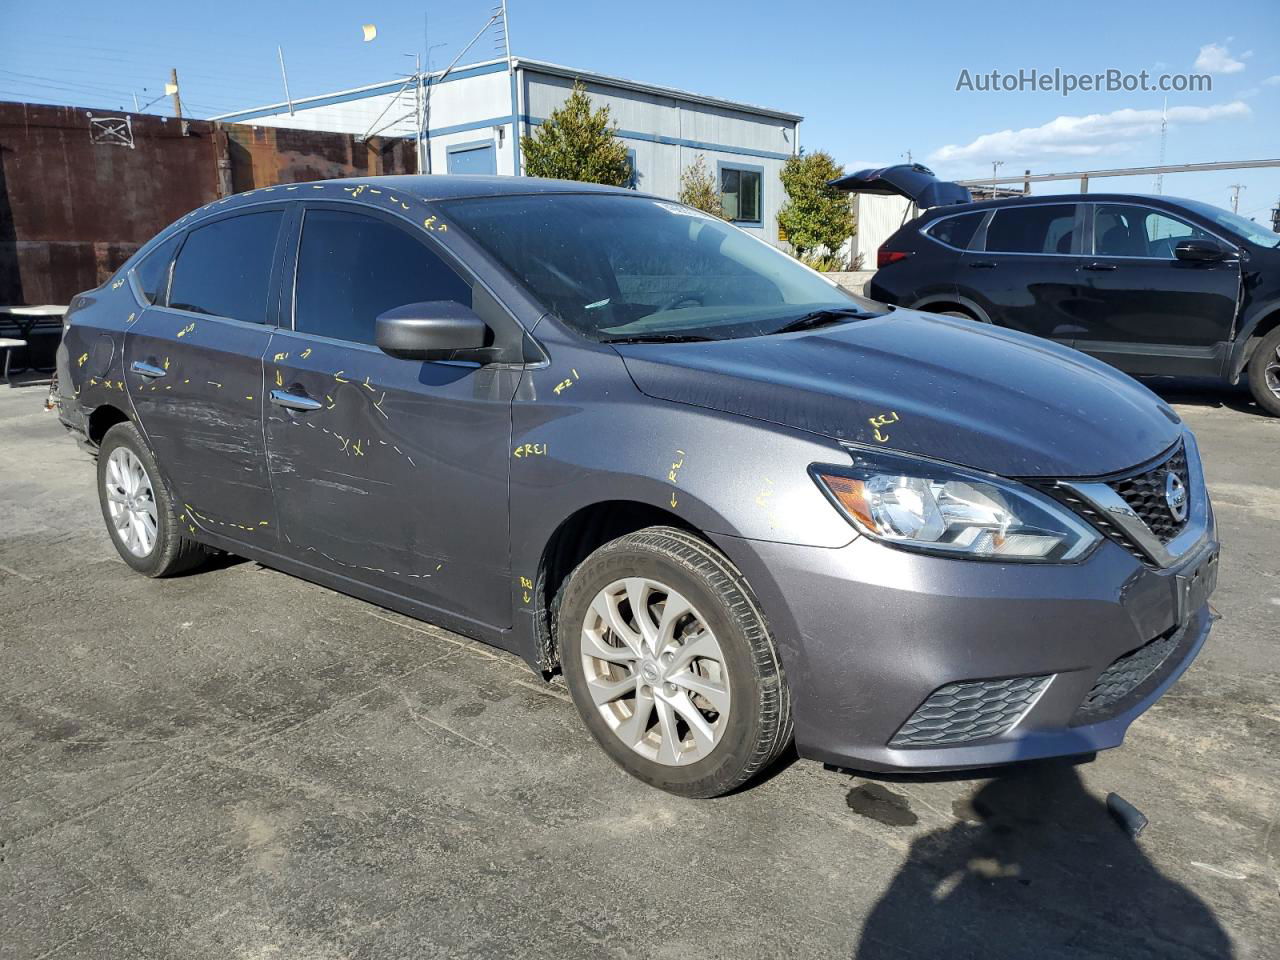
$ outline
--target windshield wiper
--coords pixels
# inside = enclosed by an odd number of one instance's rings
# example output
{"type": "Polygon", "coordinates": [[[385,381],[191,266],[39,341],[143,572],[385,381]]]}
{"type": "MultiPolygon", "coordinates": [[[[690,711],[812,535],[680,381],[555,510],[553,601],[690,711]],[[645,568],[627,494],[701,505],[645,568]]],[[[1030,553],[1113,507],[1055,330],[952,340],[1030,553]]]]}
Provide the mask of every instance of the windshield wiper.
{"type": "Polygon", "coordinates": [[[853,318],[863,318],[872,315],[865,311],[855,308],[825,308],[806,313],[771,331],[769,335],[796,332],[815,328],[853,318]]]}
{"type": "Polygon", "coordinates": [[[672,343],[695,342],[707,342],[719,339],[702,335],[690,334],[665,334],[655,333],[607,338],[602,342],[613,344],[644,343],[672,343]]]}

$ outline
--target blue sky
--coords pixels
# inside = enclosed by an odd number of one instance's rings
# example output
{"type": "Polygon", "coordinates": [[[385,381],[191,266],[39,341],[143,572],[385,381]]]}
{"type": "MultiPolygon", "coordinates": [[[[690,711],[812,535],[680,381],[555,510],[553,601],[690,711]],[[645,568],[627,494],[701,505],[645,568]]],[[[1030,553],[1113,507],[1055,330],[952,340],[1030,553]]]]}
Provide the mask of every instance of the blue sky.
{"type": "MultiPolygon", "coordinates": [[[[1169,94],[1168,163],[1280,157],[1280,1],[1250,0],[1229,4],[1166,0],[1158,5],[1109,2],[1064,4],[988,3],[976,7],[937,2],[834,5],[803,0],[706,4],[679,0],[613,4],[510,0],[511,40],[516,54],[803,113],[802,146],[828,150],[849,169],[902,161],[907,151],[948,178],[989,175],[993,159],[1004,161],[1001,174],[1154,164],[1159,158],[1159,115],[1164,95],[1157,92],[956,92],[960,71],[1016,73],[1020,68],[1087,74],[1112,68],[1129,73],[1210,72],[1212,91],[1169,94]]],[[[436,68],[447,64],[485,21],[490,0],[436,0],[355,5],[346,2],[182,4],[137,1],[115,7],[75,0],[50,4],[7,4],[0,16],[0,98],[128,109],[161,93],[170,66],[178,67],[188,110],[198,117],[283,99],[275,45],[283,46],[295,98],[383,80],[412,68],[411,54],[423,51],[425,14],[436,68]],[[376,23],[378,39],[363,43],[360,25],[376,23]]],[[[1240,212],[1266,220],[1280,196],[1280,169],[1166,176],[1164,192],[1228,205],[1230,184],[1241,183],[1240,212]]],[[[1152,179],[1095,181],[1090,189],[1150,192],[1152,179]]],[[[490,57],[494,38],[486,36],[463,61],[490,57]]],[[[1037,187],[1036,192],[1075,191],[1070,183],[1037,187]]]]}

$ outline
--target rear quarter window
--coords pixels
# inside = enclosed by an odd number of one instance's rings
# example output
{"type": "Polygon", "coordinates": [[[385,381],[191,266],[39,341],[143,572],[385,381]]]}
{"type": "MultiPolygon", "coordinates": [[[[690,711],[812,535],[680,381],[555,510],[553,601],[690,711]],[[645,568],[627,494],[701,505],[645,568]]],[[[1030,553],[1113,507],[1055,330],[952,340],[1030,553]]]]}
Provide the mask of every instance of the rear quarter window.
{"type": "Polygon", "coordinates": [[[984,212],[976,212],[963,215],[946,217],[937,221],[926,229],[926,234],[941,243],[962,250],[967,249],[985,214],[984,212]]]}
{"type": "Polygon", "coordinates": [[[181,242],[181,234],[177,234],[162,243],[148,254],[133,270],[144,298],[148,303],[162,305],[166,302],[174,254],[181,242]]]}
{"type": "Polygon", "coordinates": [[[275,210],[240,215],[191,230],[174,265],[168,305],[173,308],[256,323],[265,323],[271,270],[282,212],[275,210]]]}

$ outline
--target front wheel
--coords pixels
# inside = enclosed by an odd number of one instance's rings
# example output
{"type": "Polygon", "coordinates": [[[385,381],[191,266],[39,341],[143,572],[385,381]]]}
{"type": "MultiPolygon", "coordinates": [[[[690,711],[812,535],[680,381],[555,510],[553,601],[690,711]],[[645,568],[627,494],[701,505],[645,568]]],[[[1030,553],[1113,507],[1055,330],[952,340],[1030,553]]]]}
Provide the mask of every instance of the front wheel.
{"type": "Polygon", "coordinates": [[[209,556],[206,548],[182,534],[176,511],[150,448],[132,423],[122,422],[108,430],[99,448],[97,473],[98,489],[102,513],[113,543],[123,560],[133,569],[150,577],[162,577],[188,570],[209,556]]]}
{"type": "Polygon", "coordinates": [[[1248,365],[1247,372],[1250,389],[1259,406],[1274,416],[1280,416],[1280,325],[1263,337],[1253,352],[1248,365]]]}
{"type": "Polygon", "coordinates": [[[595,739],[617,764],[639,779],[668,792],[689,797],[714,797],[735,789],[770,763],[791,740],[790,692],[772,639],[747,583],[726,557],[697,537],[672,527],[651,527],[622,537],[593,552],[571,575],[556,606],[556,630],[564,673],[577,709],[595,739]]]}

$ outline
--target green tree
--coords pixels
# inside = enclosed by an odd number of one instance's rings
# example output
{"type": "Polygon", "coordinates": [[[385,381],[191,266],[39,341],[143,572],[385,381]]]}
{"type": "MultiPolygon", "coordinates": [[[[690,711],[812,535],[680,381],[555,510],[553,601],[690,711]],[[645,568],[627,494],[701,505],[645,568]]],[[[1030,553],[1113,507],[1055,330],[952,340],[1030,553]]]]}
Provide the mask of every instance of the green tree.
{"type": "Polygon", "coordinates": [[[699,155],[692,164],[685,167],[681,174],[678,198],[680,202],[720,218],[724,217],[720,192],[715,177],[707,167],[703,156],[699,155]]]}
{"type": "Polygon", "coordinates": [[[829,186],[829,181],[843,175],[842,169],[826,151],[803,153],[788,158],[781,173],[781,178],[788,197],[778,215],[779,227],[799,260],[824,271],[844,269],[847,263],[837,252],[854,231],[855,223],[848,195],[829,186]]]}
{"type": "Polygon", "coordinates": [[[593,111],[585,86],[576,82],[570,95],[532,135],[521,137],[525,171],[528,176],[573,180],[619,186],[629,185],[632,173],[625,146],[615,135],[616,125],[610,121],[609,107],[605,106],[593,111]]]}

